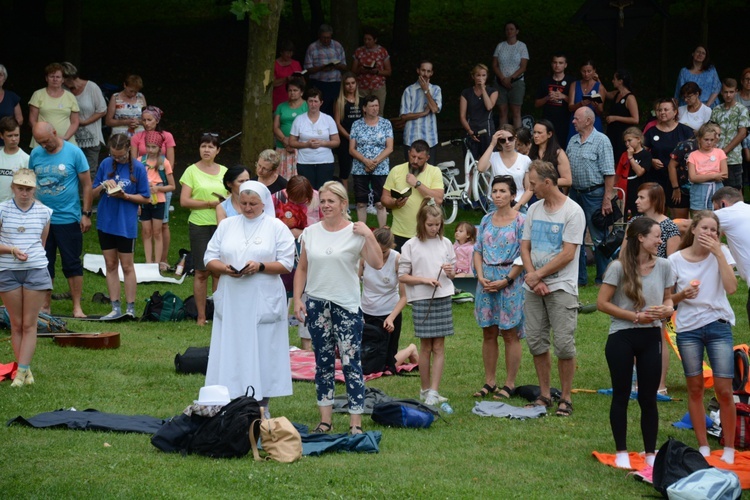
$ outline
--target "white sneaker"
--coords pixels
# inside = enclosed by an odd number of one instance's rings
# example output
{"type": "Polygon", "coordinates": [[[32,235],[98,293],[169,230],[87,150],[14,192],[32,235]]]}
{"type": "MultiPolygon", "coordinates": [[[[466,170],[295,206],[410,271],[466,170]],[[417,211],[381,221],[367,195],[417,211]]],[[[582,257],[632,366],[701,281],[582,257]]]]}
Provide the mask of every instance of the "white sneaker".
{"type": "MultiPolygon", "coordinates": [[[[441,397],[437,391],[432,390],[428,390],[424,403],[429,406],[436,406],[443,401],[440,401],[441,397]]],[[[441,398],[444,399],[446,398],[441,398]]]]}
{"type": "MultiPolygon", "coordinates": [[[[432,392],[438,404],[439,403],[447,402],[449,399],[442,396],[436,391],[433,391],[429,389],[420,390],[420,401],[426,401],[432,392]]],[[[425,403],[428,404],[430,403],[425,403]]]]}
{"type": "Polygon", "coordinates": [[[428,389],[421,389],[420,391],[419,400],[424,402],[427,397],[430,390],[428,389]]]}
{"type": "Polygon", "coordinates": [[[102,317],[102,319],[109,319],[118,318],[123,315],[122,314],[121,310],[112,310],[110,313],[102,317]]]}

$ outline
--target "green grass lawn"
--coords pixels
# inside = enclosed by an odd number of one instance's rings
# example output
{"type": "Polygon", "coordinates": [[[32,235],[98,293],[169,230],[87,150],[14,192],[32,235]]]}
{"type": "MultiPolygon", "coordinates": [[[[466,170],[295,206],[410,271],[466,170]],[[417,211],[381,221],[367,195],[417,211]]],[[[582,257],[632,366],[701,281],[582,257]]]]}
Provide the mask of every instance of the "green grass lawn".
{"type": "MultiPolygon", "coordinates": [[[[592,458],[591,451],[615,452],[608,421],[609,397],[593,394],[574,394],[575,413],[568,419],[552,417],[524,422],[478,417],[470,413],[475,401],[470,395],[482,385],[481,332],[473,319],[473,304],[454,305],[456,335],[447,340],[446,368],[440,392],[450,398],[455,414],[425,430],[387,429],[365,419],[365,429],[383,432],[379,455],[333,454],[317,458],[305,458],[293,464],[256,463],[250,458],[227,460],[164,454],[152,446],[147,435],[0,427],[2,481],[6,498],[183,498],[255,496],[274,498],[305,497],[458,497],[630,497],[654,494],[652,488],[626,477],[626,472],[602,466],[592,458]]],[[[199,375],[177,375],[173,363],[174,355],[190,346],[209,345],[210,330],[190,323],[131,323],[110,325],[70,321],[68,326],[81,332],[106,328],[121,332],[122,346],[115,350],[97,351],[58,347],[50,339],[40,339],[33,364],[37,384],[17,390],[7,382],[0,384],[0,417],[4,420],[69,407],[127,414],[144,414],[165,418],[176,415],[196,398],[204,378],[199,375]]],[[[609,320],[602,313],[580,315],[577,333],[578,367],[574,387],[595,390],[611,386],[603,352],[609,320]]],[[[272,412],[311,426],[318,422],[313,383],[296,382],[293,396],[273,400],[272,412]]],[[[686,411],[686,402],[660,403],[660,444],[670,435],[696,446],[692,432],[671,427],[686,411]]],[[[419,388],[419,375],[381,378],[368,384],[396,397],[417,397],[419,388]]],[[[109,307],[90,303],[93,293],[106,290],[104,278],[87,273],[84,279],[84,310],[89,313],[106,313],[109,307]]],[[[192,293],[191,277],[180,286],[142,284],[138,289],[139,313],[151,292],[171,290],[184,298],[192,293]]],[[[178,209],[173,218],[173,256],[180,247],[187,247],[186,213],[178,209]]],[[[738,314],[737,342],[746,341],[748,328],[744,312],[746,286],[731,300],[738,314]]],[[[685,398],[685,385],[677,359],[673,356],[668,381],[670,395],[685,398]]],[[[643,451],[636,404],[630,410],[629,450],[643,451]]],[[[536,383],[532,360],[525,347],[518,385],[536,383]]],[[[406,308],[402,344],[413,342],[410,313],[406,308]]],[[[13,361],[10,342],[0,342],[0,362],[13,361]]],[[[581,289],[583,303],[595,302],[596,288],[591,286],[581,289]]],[[[70,313],[70,301],[53,302],[53,313],[70,313]]],[[[85,251],[99,252],[94,233],[86,235],[85,251]]],[[[335,430],[345,431],[349,425],[346,416],[335,415],[335,430]]],[[[478,220],[479,214],[461,212],[459,219],[478,220]]],[[[299,345],[295,329],[291,328],[290,342],[299,345]]],[[[55,289],[66,290],[59,276],[55,289]]],[[[136,260],[143,261],[140,245],[136,260]]],[[[511,404],[522,405],[523,401],[514,398],[511,404]]]]}

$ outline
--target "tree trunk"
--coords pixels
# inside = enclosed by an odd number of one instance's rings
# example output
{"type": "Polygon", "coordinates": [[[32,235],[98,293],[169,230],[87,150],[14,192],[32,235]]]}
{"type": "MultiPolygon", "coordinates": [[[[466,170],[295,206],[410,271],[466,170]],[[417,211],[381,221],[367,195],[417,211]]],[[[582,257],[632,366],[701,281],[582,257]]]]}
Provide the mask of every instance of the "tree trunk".
{"type": "Polygon", "coordinates": [[[410,41],[409,30],[409,20],[411,0],[396,0],[395,3],[393,29],[392,53],[404,52],[409,50],[410,41]]]}
{"type": "Polygon", "coordinates": [[[309,5],[311,14],[310,27],[311,31],[311,35],[310,40],[317,39],[318,37],[318,32],[320,25],[325,22],[322,4],[321,0],[308,0],[309,5]]]}
{"type": "Polygon", "coordinates": [[[249,26],[248,49],[245,87],[244,91],[241,159],[244,165],[254,165],[259,153],[263,150],[273,147],[272,114],[273,67],[276,53],[276,45],[280,16],[283,5],[283,0],[268,0],[269,14],[261,18],[260,24],[248,19],[249,26]]]}
{"type": "Polygon", "coordinates": [[[334,30],[334,39],[341,43],[346,53],[347,59],[344,63],[351,68],[351,61],[355,50],[359,45],[360,38],[359,31],[360,25],[358,13],[358,0],[331,0],[331,23],[334,30]]]}

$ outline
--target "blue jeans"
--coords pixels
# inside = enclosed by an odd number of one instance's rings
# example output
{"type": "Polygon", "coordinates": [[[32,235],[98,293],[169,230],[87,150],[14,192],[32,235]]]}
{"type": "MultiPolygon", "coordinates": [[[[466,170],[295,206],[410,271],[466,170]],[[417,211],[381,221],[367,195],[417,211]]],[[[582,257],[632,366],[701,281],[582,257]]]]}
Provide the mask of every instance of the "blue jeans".
{"type": "Polygon", "coordinates": [[[691,377],[699,375],[703,372],[702,365],[704,357],[704,346],[709,359],[714,377],[723,378],[734,378],[734,370],[733,338],[730,323],[718,320],[691,331],[677,333],[677,345],[681,355],[684,372],[686,377],[691,377]]]}
{"type": "MultiPolygon", "coordinates": [[[[596,248],[598,243],[604,240],[606,236],[606,232],[594,226],[592,222],[592,214],[597,210],[601,210],[605,189],[602,187],[587,193],[581,193],[572,188],[570,192],[570,198],[579,204],[583,210],[585,215],[587,227],[594,245],[594,252],[596,268],[596,282],[601,283],[605,271],[611,259],[606,257],[596,248]]],[[[586,266],[586,258],[585,245],[582,241],[582,246],[580,251],[578,285],[586,285],[588,281],[586,266]]]]}
{"type": "Polygon", "coordinates": [[[354,314],[330,301],[308,297],[306,302],[307,316],[306,324],[311,337],[316,363],[315,381],[318,406],[333,406],[335,379],[335,349],[338,344],[344,375],[348,399],[348,409],[350,414],[362,414],[363,410],[365,388],[360,356],[363,325],[363,318],[361,310],[354,314]]]}

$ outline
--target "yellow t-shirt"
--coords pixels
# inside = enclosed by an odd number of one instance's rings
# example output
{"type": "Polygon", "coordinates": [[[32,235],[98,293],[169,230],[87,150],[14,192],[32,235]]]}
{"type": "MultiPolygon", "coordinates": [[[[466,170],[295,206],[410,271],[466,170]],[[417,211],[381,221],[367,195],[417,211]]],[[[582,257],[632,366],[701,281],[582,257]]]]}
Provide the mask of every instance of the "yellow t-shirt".
{"type": "MultiPolygon", "coordinates": [[[[416,236],[417,215],[424,196],[416,189],[412,188],[412,192],[404,206],[392,211],[392,233],[398,236],[409,238],[416,236]]],[[[406,176],[409,172],[409,162],[395,166],[389,173],[384,186],[385,190],[395,189],[401,191],[408,187],[406,176]]],[[[423,170],[416,178],[430,189],[440,189],[444,187],[440,169],[427,163],[423,170]]]]}
{"type": "MultiPolygon", "coordinates": [[[[79,112],[79,107],[75,96],[70,92],[66,90],[60,98],[54,98],[49,95],[44,87],[34,92],[28,104],[39,109],[38,121],[50,123],[55,129],[59,137],[63,137],[70,127],[70,117],[72,112],[79,112]]],[[[69,140],[70,143],[77,145],[74,134],[69,140]]],[[[38,146],[36,142],[32,137],[31,148],[38,146]]]]}
{"type": "MultiPolygon", "coordinates": [[[[210,175],[202,171],[197,165],[193,164],[187,168],[180,179],[180,184],[185,185],[191,188],[191,198],[195,200],[206,201],[216,201],[218,200],[214,193],[225,196],[229,196],[223,184],[223,178],[227,168],[221,164],[218,175],[210,175]]],[[[217,225],[216,210],[213,208],[202,208],[200,209],[192,209],[189,217],[188,222],[199,226],[206,226],[217,225]]]]}

